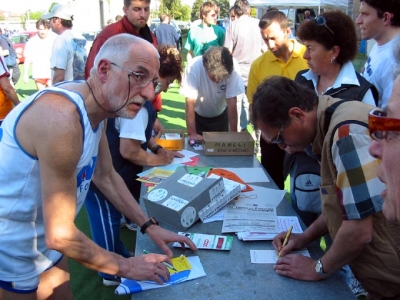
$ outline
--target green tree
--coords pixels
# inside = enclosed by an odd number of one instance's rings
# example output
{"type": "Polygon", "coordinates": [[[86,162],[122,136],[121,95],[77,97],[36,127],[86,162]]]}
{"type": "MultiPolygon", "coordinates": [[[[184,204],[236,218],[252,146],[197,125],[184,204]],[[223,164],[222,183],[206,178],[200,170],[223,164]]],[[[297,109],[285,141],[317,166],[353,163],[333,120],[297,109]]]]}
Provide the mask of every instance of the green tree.
{"type": "Polygon", "coordinates": [[[195,21],[195,20],[199,19],[200,8],[201,6],[205,1],[203,0],[195,0],[195,1],[192,7],[191,15],[190,19],[191,21],[195,21]]]}
{"type": "Polygon", "coordinates": [[[183,5],[181,9],[181,18],[180,20],[186,21],[190,20],[191,16],[191,9],[189,5],[183,5]]]}
{"type": "Polygon", "coordinates": [[[219,18],[229,17],[229,8],[230,10],[229,0],[215,0],[214,2],[216,3],[219,8],[219,18]]]}
{"type": "Polygon", "coordinates": [[[180,19],[182,14],[181,11],[182,5],[180,0],[173,0],[175,1],[171,1],[171,4],[170,2],[169,7],[165,2],[165,4],[169,9],[169,13],[172,19],[180,19]]]}

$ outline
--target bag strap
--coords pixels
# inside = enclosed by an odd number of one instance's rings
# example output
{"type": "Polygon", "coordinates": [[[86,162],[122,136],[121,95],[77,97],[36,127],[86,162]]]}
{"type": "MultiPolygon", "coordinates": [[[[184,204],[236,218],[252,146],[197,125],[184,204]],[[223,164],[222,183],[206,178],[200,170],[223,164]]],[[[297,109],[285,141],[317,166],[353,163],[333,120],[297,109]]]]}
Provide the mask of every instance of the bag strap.
{"type": "Polygon", "coordinates": [[[359,97],[360,101],[361,101],[368,90],[371,90],[375,103],[376,106],[378,106],[379,96],[378,90],[377,89],[373,84],[368,81],[362,76],[358,73],[356,71],[356,75],[362,89],[361,90],[359,93],[359,97]]]}
{"type": "Polygon", "coordinates": [[[327,133],[328,129],[330,124],[331,118],[334,112],[338,106],[345,102],[352,101],[348,99],[343,99],[345,100],[341,100],[334,103],[325,110],[325,117],[323,129],[325,134],[327,133]]]}

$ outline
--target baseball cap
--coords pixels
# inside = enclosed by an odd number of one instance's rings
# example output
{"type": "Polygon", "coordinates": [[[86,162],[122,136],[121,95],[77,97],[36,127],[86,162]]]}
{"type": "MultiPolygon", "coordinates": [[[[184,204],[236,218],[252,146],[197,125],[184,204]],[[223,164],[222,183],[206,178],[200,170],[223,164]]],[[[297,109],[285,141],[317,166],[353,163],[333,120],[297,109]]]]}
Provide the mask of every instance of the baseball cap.
{"type": "Polygon", "coordinates": [[[73,14],[69,7],[66,7],[68,6],[57,4],[59,5],[55,5],[49,13],[41,16],[41,19],[50,19],[54,17],[60,18],[66,20],[73,20],[73,14]]]}

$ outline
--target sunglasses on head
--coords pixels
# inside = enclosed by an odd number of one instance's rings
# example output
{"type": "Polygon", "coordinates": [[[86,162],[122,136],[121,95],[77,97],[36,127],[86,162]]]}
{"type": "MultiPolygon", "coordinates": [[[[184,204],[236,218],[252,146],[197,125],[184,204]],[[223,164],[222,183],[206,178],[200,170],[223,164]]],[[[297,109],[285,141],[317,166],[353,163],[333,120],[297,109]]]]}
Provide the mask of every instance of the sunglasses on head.
{"type": "Polygon", "coordinates": [[[388,118],[386,112],[379,109],[374,109],[369,112],[368,118],[368,123],[370,135],[372,139],[378,141],[386,139],[389,132],[400,132],[400,119],[388,118]]]}
{"type": "Polygon", "coordinates": [[[316,23],[316,24],[320,26],[324,26],[334,37],[335,35],[332,29],[328,27],[326,20],[323,16],[318,16],[314,19],[316,23]]]}

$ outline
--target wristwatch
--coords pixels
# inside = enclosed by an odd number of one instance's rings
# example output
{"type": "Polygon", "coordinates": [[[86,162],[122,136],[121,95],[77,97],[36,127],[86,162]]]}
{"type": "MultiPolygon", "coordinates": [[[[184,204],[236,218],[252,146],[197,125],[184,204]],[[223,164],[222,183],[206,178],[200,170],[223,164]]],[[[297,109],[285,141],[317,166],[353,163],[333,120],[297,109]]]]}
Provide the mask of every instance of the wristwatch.
{"type": "Polygon", "coordinates": [[[316,262],[315,266],[315,270],[318,274],[326,277],[330,275],[326,273],[325,273],[323,269],[323,265],[320,258],[316,262]]]}
{"type": "Polygon", "coordinates": [[[159,225],[159,223],[154,217],[150,217],[150,219],[142,225],[140,230],[142,234],[145,234],[145,232],[149,226],[150,227],[152,225],[159,225]]]}

